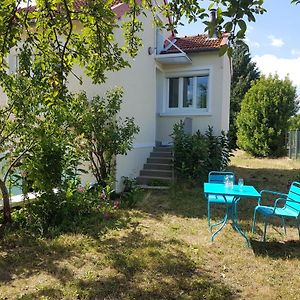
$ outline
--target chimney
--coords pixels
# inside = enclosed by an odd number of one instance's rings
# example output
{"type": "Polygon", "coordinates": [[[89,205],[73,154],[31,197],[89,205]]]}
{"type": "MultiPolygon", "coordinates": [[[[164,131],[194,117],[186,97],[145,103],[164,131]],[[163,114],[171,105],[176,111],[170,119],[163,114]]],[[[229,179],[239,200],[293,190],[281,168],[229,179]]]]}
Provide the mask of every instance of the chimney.
{"type": "Polygon", "coordinates": [[[216,25],[217,15],[217,10],[213,8],[214,9],[210,9],[211,17],[211,22],[214,27],[214,31],[212,37],[213,38],[217,38],[218,36],[216,28],[217,23],[216,25]]]}

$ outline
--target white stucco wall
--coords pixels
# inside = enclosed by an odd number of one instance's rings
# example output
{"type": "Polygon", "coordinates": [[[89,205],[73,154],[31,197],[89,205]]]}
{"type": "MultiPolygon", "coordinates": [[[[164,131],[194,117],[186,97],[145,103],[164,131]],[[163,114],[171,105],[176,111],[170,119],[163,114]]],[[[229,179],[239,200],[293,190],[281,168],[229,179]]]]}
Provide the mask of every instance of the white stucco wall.
{"type": "Polygon", "coordinates": [[[191,59],[193,63],[186,65],[159,65],[158,75],[164,79],[164,84],[162,89],[159,82],[158,86],[160,91],[157,100],[157,107],[164,107],[157,112],[157,121],[156,140],[167,144],[172,142],[170,135],[172,132],[174,124],[188,117],[192,118],[192,131],[195,132],[199,130],[204,133],[208,129],[208,125],[213,126],[214,131],[217,135],[222,130],[227,131],[229,127],[230,87],[230,75],[229,60],[227,56],[219,57],[217,51],[213,51],[209,52],[202,52],[188,55],[191,59]],[[171,114],[165,109],[167,105],[167,80],[166,78],[175,74],[179,76],[188,76],[189,73],[194,76],[198,73],[207,72],[209,75],[209,96],[208,111],[200,113],[193,111],[191,114],[189,111],[171,114]]]}
{"type": "MultiPolygon", "coordinates": [[[[155,30],[152,24],[152,17],[142,17],[144,29],[141,35],[144,44],[135,58],[129,58],[129,62],[131,66],[116,72],[108,72],[106,83],[99,85],[93,85],[91,79],[85,76],[83,71],[78,67],[74,69],[76,76],[83,76],[83,84],[80,86],[78,81],[74,76],[70,76],[68,80],[71,91],[77,92],[82,90],[86,92],[88,97],[91,98],[96,95],[104,95],[105,92],[117,86],[124,88],[124,95],[120,115],[121,118],[130,117],[134,117],[135,123],[139,126],[140,130],[134,141],[133,150],[126,155],[118,155],[116,159],[117,164],[116,172],[117,190],[120,190],[121,176],[137,177],[152,149],[155,144],[156,120],[156,77],[155,68],[156,64],[153,55],[148,55],[148,47],[155,47],[155,30]]],[[[122,41],[122,37],[119,31],[116,35],[118,41],[122,41]]],[[[92,179],[85,176],[85,180],[92,179]]]]}

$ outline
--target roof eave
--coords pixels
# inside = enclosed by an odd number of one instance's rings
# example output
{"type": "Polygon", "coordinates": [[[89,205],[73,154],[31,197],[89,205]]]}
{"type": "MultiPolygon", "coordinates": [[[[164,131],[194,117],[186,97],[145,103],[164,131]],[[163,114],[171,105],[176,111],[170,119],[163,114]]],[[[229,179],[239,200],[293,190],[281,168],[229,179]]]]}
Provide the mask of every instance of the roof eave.
{"type": "MultiPolygon", "coordinates": [[[[186,53],[195,53],[206,52],[210,52],[219,51],[220,48],[204,48],[200,49],[191,50],[185,49],[181,49],[186,53]]],[[[171,52],[161,53],[161,55],[174,54],[181,53],[178,51],[173,51],[171,52]]]]}

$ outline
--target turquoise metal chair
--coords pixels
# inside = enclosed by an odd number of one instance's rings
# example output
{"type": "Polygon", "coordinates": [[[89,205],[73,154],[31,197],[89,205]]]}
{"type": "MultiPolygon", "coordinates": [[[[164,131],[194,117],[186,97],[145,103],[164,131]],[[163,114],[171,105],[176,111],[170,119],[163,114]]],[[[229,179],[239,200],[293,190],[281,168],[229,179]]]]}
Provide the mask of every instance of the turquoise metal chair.
{"type": "Polygon", "coordinates": [[[252,229],[253,234],[255,230],[256,220],[256,214],[259,213],[263,215],[264,219],[264,226],[263,241],[266,241],[266,233],[268,218],[275,216],[281,218],[284,231],[286,235],[285,218],[295,218],[298,228],[299,238],[300,240],[300,227],[299,223],[300,217],[300,182],[293,182],[288,193],[288,194],[281,193],[268,190],[263,190],[260,192],[261,196],[258,201],[258,205],[254,208],[254,215],[252,229]],[[270,194],[275,196],[273,197],[278,197],[275,201],[273,206],[265,206],[261,204],[263,194],[270,194]]]}
{"type": "MultiPolygon", "coordinates": [[[[219,225],[222,224],[220,228],[212,235],[212,240],[215,235],[222,229],[226,222],[230,213],[233,213],[232,209],[233,209],[236,217],[237,217],[236,201],[234,201],[234,197],[232,196],[228,196],[226,197],[217,195],[207,194],[206,197],[208,202],[207,213],[208,221],[208,225],[211,232],[213,228],[214,227],[219,225]],[[224,205],[226,206],[226,211],[224,217],[220,222],[213,224],[211,224],[211,204],[215,204],[224,205]],[[233,204],[235,204],[234,207],[233,206],[232,208],[233,204]]],[[[213,171],[211,171],[208,176],[208,182],[211,183],[215,183],[224,184],[224,182],[225,176],[229,175],[233,176],[233,180],[235,181],[235,176],[233,172],[213,171]]]]}

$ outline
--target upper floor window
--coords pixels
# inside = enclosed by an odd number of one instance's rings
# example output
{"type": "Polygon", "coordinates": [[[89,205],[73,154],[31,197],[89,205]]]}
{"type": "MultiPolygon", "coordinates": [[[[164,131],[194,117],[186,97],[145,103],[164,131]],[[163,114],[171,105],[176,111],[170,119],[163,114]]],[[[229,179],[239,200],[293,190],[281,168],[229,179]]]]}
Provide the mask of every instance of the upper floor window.
{"type": "Polygon", "coordinates": [[[209,75],[201,75],[197,76],[176,77],[168,78],[168,108],[171,109],[175,108],[182,109],[201,109],[207,111],[208,107],[208,89],[209,75]]]}

